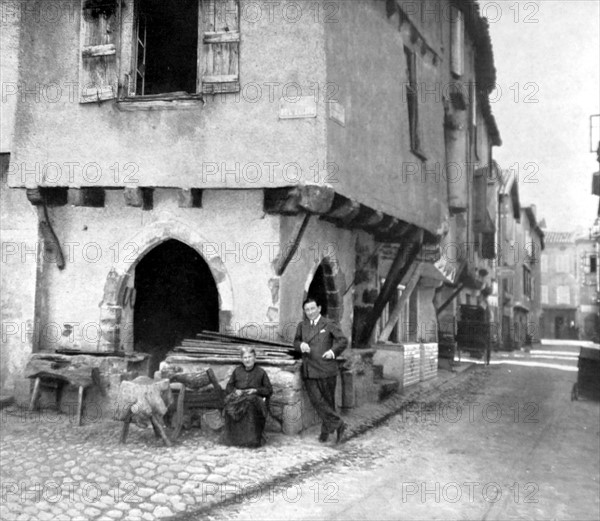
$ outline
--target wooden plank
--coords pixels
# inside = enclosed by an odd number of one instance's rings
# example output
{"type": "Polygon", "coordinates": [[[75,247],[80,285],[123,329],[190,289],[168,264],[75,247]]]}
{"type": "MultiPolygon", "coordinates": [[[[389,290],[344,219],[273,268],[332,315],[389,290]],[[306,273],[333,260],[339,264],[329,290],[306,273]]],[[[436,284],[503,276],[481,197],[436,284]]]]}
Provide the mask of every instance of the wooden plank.
{"type": "Polygon", "coordinates": [[[240,42],[240,32],[215,31],[216,32],[204,32],[204,43],[210,44],[223,43],[240,42]]]}
{"type": "Polygon", "coordinates": [[[206,83],[202,85],[202,93],[207,94],[228,93],[235,92],[239,92],[240,88],[239,80],[234,82],[220,83],[206,83]]]}
{"type": "Polygon", "coordinates": [[[419,281],[421,269],[421,264],[413,263],[406,275],[401,282],[405,287],[390,316],[379,337],[378,342],[386,342],[388,339],[400,317],[404,305],[419,281]]]}
{"type": "Polygon", "coordinates": [[[294,348],[292,343],[284,342],[283,341],[279,342],[270,341],[259,339],[250,339],[243,337],[221,333],[203,330],[201,333],[203,335],[212,336],[226,339],[239,340],[245,343],[256,344],[262,344],[271,346],[290,347],[294,348]]]}
{"type": "Polygon", "coordinates": [[[232,75],[223,73],[223,74],[214,74],[206,75],[203,78],[203,82],[210,83],[230,83],[237,82],[238,78],[238,75],[232,75]]]}
{"type": "Polygon", "coordinates": [[[115,44],[111,43],[110,44],[96,45],[85,46],[82,50],[82,56],[85,58],[113,55],[116,54],[116,48],[115,44]]]}
{"type": "MultiPolygon", "coordinates": [[[[239,363],[239,358],[230,360],[225,358],[213,357],[183,355],[176,353],[169,353],[167,360],[168,363],[178,363],[182,362],[203,363],[231,364],[235,364],[239,363]]],[[[258,359],[256,363],[273,366],[292,366],[297,364],[300,365],[300,360],[281,360],[267,359],[259,362],[258,359]]]]}
{"type": "MultiPolygon", "coordinates": [[[[202,89],[204,89],[204,76],[212,75],[214,70],[214,45],[204,43],[203,34],[199,41],[203,42],[203,50],[205,62],[204,63],[203,74],[200,78],[202,82],[202,89]]],[[[205,12],[203,18],[204,32],[215,32],[215,0],[203,0],[203,8],[205,12]]]]}

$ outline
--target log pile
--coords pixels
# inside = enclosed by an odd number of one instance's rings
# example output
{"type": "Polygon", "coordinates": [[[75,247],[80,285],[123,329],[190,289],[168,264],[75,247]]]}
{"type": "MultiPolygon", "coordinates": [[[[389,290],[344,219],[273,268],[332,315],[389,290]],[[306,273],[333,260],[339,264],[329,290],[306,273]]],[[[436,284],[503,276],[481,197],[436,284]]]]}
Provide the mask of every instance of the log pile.
{"type": "Polygon", "coordinates": [[[234,363],[240,361],[240,347],[249,346],[255,348],[257,364],[267,362],[273,363],[292,364],[300,357],[291,343],[277,342],[244,338],[233,335],[207,331],[203,331],[192,339],[184,339],[180,345],[174,348],[170,355],[182,355],[196,360],[200,362],[225,362],[230,361],[234,363]]]}

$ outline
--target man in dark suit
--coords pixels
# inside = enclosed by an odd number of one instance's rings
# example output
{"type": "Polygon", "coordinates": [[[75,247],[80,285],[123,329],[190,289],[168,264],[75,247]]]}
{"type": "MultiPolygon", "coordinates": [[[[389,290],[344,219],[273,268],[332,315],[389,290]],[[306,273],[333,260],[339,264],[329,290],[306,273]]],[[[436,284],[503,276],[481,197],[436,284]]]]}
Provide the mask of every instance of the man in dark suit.
{"type": "Polygon", "coordinates": [[[330,434],[337,430],[337,444],[341,441],[347,426],[335,411],[335,392],[338,369],[336,359],[344,350],[347,346],[348,342],[338,325],[333,321],[321,316],[321,307],[313,298],[309,298],[304,302],[303,307],[306,319],[298,324],[294,342],[295,348],[301,351],[303,360],[302,369],[302,374],[311,403],[323,421],[319,441],[326,442],[330,434]]]}

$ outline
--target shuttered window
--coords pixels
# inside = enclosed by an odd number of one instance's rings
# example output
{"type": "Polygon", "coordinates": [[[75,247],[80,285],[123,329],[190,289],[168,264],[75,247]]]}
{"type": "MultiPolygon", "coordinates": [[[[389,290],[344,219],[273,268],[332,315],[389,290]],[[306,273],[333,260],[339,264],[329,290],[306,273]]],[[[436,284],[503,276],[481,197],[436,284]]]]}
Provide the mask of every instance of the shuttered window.
{"type": "Polygon", "coordinates": [[[198,90],[205,93],[236,92],[240,90],[239,75],[239,46],[240,42],[239,19],[239,8],[237,0],[201,0],[202,54],[199,59],[199,65],[198,90]]]}
{"type": "Polygon", "coordinates": [[[117,97],[119,57],[125,66],[122,70],[125,97],[159,98],[166,95],[177,98],[204,93],[235,92],[240,91],[239,66],[240,21],[238,0],[179,0],[175,2],[152,0],[82,0],[80,68],[81,102],[94,102],[117,97]],[[119,48],[119,37],[122,33],[123,48],[119,48]]]}
{"type": "Polygon", "coordinates": [[[79,90],[81,103],[97,102],[117,97],[118,74],[117,69],[117,51],[119,32],[120,4],[118,0],[111,1],[83,0],[80,27],[80,55],[79,90]]]}

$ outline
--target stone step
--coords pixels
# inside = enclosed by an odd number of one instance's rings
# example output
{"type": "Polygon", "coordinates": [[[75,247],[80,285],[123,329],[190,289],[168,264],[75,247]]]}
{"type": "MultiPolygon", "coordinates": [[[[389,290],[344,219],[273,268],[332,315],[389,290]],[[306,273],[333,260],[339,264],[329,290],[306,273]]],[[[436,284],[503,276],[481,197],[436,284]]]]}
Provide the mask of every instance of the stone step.
{"type": "Polygon", "coordinates": [[[395,380],[387,379],[379,379],[376,383],[379,389],[378,393],[378,397],[379,401],[381,401],[399,390],[399,382],[395,380]]]}
{"type": "Polygon", "coordinates": [[[384,370],[383,364],[374,364],[372,365],[373,373],[373,378],[375,382],[384,378],[383,370],[384,370]]]}

